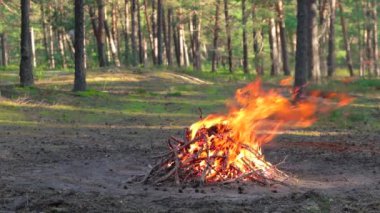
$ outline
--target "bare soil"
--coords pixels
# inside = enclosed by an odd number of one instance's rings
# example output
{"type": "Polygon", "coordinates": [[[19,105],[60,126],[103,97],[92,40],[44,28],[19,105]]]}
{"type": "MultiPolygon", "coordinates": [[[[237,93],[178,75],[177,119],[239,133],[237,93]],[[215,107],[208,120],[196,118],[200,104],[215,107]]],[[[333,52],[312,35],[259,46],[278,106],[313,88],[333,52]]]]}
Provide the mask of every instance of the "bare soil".
{"type": "MultiPolygon", "coordinates": [[[[81,111],[76,118],[69,121],[41,113],[52,104],[36,96],[30,97],[28,102],[21,103],[20,113],[27,115],[28,125],[17,123],[18,118],[3,120],[0,125],[0,212],[205,212],[380,212],[380,133],[366,128],[361,124],[352,129],[324,127],[320,125],[301,131],[291,131],[285,132],[263,148],[266,158],[274,164],[280,162],[287,156],[286,161],[278,167],[292,176],[293,181],[287,185],[260,186],[256,184],[244,182],[226,185],[201,186],[177,186],[171,183],[160,185],[143,185],[137,181],[148,171],[148,166],[154,163],[150,157],[166,150],[165,140],[171,135],[182,135],[182,129],[198,119],[195,106],[188,114],[174,113],[185,106],[179,100],[197,101],[207,99],[208,94],[196,93],[183,94],[179,97],[173,97],[167,94],[142,100],[169,108],[168,113],[118,113],[116,108],[112,115],[119,119],[101,120],[90,122],[80,121],[81,111]]],[[[150,91],[165,91],[169,86],[194,85],[201,90],[214,87],[209,82],[179,74],[154,74],[110,73],[120,79],[113,81],[108,79],[107,88],[110,96],[122,98],[137,94],[136,89],[150,91]]],[[[70,94],[68,85],[63,85],[62,100],[54,103],[82,107],[95,108],[102,104],[102,96],[94,98],[90,104],[83,104],[83,99],[70,94]]],[[[12,89],[8,86],[2,86],[2,102],[18,101],[12,97],[12,89]]],[[[65,76],[55,82],[39,81],[38,87],[45,88],[44,94],[50,94],[47,86],[70,77],[65,76]]],[[[238,82],[224,82],[230,88],[235,88],[242,84],[238,82]]],[[[91,84],[98,89],[105,86],[101,83],[97,85],[94,76],[91,84]]],[[[105,112],[101,111],[94,113],[95,118],[105,112]]],[[[99,82],[107,76],[98,76],[99,82]]],[[[221,107],[216,103],[215,111],[221,107]]]]}

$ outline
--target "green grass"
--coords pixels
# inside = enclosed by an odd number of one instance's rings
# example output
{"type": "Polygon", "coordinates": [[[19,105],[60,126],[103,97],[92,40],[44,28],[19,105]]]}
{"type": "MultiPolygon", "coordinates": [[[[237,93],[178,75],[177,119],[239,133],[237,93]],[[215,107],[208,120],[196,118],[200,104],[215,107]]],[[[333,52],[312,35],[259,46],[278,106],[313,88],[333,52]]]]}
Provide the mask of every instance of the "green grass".
{"type": "MultiPolygon", "coordinates": [[[[246,75],[241,72],[233,74],[223,71],[214,73],[182,71],[178,74],[183,73],[194,76],[210,81],[212,84],[171,83],[167,85],[160,85],[160,82],[120,82],[106,81],[101,83],[93,82],[89,84],[90,89],[84,92],[71,92],[72,83],[62,84],[57,84],[53,81],[34,87],[1,86],[0,89],[7,98],[8,104],[0,102],[0,120],[4,123],[18,125],[39,125],[39,121],[49,124],[87,124],[96,125],[121,121],[135,116],[142,123],[159,124],[159,118],[164,117],[174,119],[179,123],[186,125],[190,124],[189,119],[197,119],[199,112],[198,108],[202,109],[204,116],[211,113],[225,112],[225,100],[232,98],[237,88],[256,78],[253,74],[246,75]],[[105,90],[115,88],[116,86],[125,90],[122,94],[113,93],[105,90]],[[19,98],[27,98],[31,103],[17,103],[19,98]]],[[[336,110],[322,117],[316,126],[321,126],[342,129],[352,128],[376,130],[380,130],[380,125],[378,121],[380,117],[380,95],[377,99],[373,98],[379,93],[380,80],[372,79],[360,79],[347,84],[334,80],[318,85],[311,85],[312,89],[344,92],[359,96],[357,100],[350,106],[336,110]]],[[[18,79],[14,72],[2,71],[0,75],[1,83],[5,78],[7,82],[17,83],[18,79]]],[[[283,76],[272,78],[264,75],[263,80],[271,85],[278,85],[278,81],[284,78],[283,76]]],[[[66,72],[46,72],[44,77],[48,80],[55,79],[66,72]]],[[[148,73],[166,74],[163,71],[144,70],[132,73],[143,76],[148,73]]],[[[89,73],[95,76],[103,72],[89,73]]],[[[112,76],[113,72],[106,75],[112,76]]]]}

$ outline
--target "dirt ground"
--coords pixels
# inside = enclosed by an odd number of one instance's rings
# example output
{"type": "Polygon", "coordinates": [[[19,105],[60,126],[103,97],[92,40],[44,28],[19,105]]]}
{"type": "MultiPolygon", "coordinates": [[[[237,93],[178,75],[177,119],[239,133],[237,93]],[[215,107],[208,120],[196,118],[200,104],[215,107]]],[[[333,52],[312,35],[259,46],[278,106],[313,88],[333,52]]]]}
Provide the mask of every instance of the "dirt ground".
{"type": "MultiPolygon", "coordinates": [[[[165,141],[171,135],[181,135],[182,129],[198,119],[197,105],[204,107],[205,114],[222,110],[224,99],[233,95],[233,90],[244,83],[230,80],[224,82],[206,81],[182,74],[166,73],[126,73],[90,74],[89,83],[93,89],[108,91],[103,93],[73,95],[70,91],[71,76],[59,75],[52,80],[46,78],[38,81],[38,90],[26,92],[6,85],[1,87],[0,111],[8,113],[0,116],[0,212],[208,212],[380,212],[380,132],[367,127],[364,122],[348,128],[320,123],[311,128],[295,131],[287,131],[279,135],[275,140],[264,147],[265,158],[274,164],[280,162],[287,156],[286,161],[278,167],[292,176],[294,181],[288,185],[261,186],[250,183],[197,187],[178,187],[170,183],[158,186],[141,184],[137,181],[147,172],[149,164],[155,163],[149,157],[166,150],[165,141]],[[210,92],[210,88],[218,88],[218,91],[210,92]]],[[[370,100],[375,107],[380,105],[380,98],[370,100]]],[[[380,119],[380,113],[372,115],[380,119]]]]}

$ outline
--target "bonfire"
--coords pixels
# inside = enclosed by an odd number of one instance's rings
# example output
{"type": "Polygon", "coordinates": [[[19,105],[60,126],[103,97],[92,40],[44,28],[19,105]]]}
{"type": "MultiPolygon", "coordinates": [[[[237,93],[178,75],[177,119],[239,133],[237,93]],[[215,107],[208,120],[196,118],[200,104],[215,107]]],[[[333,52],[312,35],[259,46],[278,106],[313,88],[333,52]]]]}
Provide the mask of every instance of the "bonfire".
{"type": "Polygon", "coordinates": [[[331,93],[311,92],[302,100],[295,102],[283,95],[277,89],[265,90],[260,86],[262,81],[258,80],[237,91],[234,100],[229,102],[228,106],[229,110],[227,114],[213,114],[195,123],[185,130],[183,138],[171,137],[168,141],[169,152],[155,157],[159,161],[151,169],[144,179],[144,182],[160,183],[166,181],[173,181],[177,184],[195,182],[203,184],[212,183],[230,183],[236,181],[251,181],[263,184],[274,182],[282,182],[287,179],[287,175],[265,159],[261,149],[263,145],[271,141],[283,130],[293,128],[303,128],[311,126],[316,120],[318,113],[323,112],[346,105],[353,99],[343,94],[331,93]]]}

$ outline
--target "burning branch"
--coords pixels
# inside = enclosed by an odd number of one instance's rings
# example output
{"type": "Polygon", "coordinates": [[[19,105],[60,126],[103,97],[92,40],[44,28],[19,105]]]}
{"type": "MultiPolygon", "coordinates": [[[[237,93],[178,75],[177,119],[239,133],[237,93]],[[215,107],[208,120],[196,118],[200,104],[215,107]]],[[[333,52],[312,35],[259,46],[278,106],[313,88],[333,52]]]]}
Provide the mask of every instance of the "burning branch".
{"type": "Polygon", "coordinates": [[[197,182],[201,184],[210,183],[229,183],[241,180],[252,181],[261,184],[266,184],[285,181],[289,176],[277,169],[277,166],[266,161],[261,151],[262,145],[271,141],[281,129],[299,127],[308,127],[316,121],[316,113],[326,112],[332,109],[346,105],[351,102],[351,98],[345,95],[334,93],[311,92],[304,100],[295,103],[290,99],[283,96],[275,90],[263,91],[259,80],[244,88],[237,90],[235,98],[236,105],[232,105],[227,115],[210,115],[193,124],[185,131],[183,140],[172,136],[168,141],[169,152],[156,157],[160,159],[144,178],[143,183],[152,182],[157,184],[170,180],[177,184],[197,182]]]}

